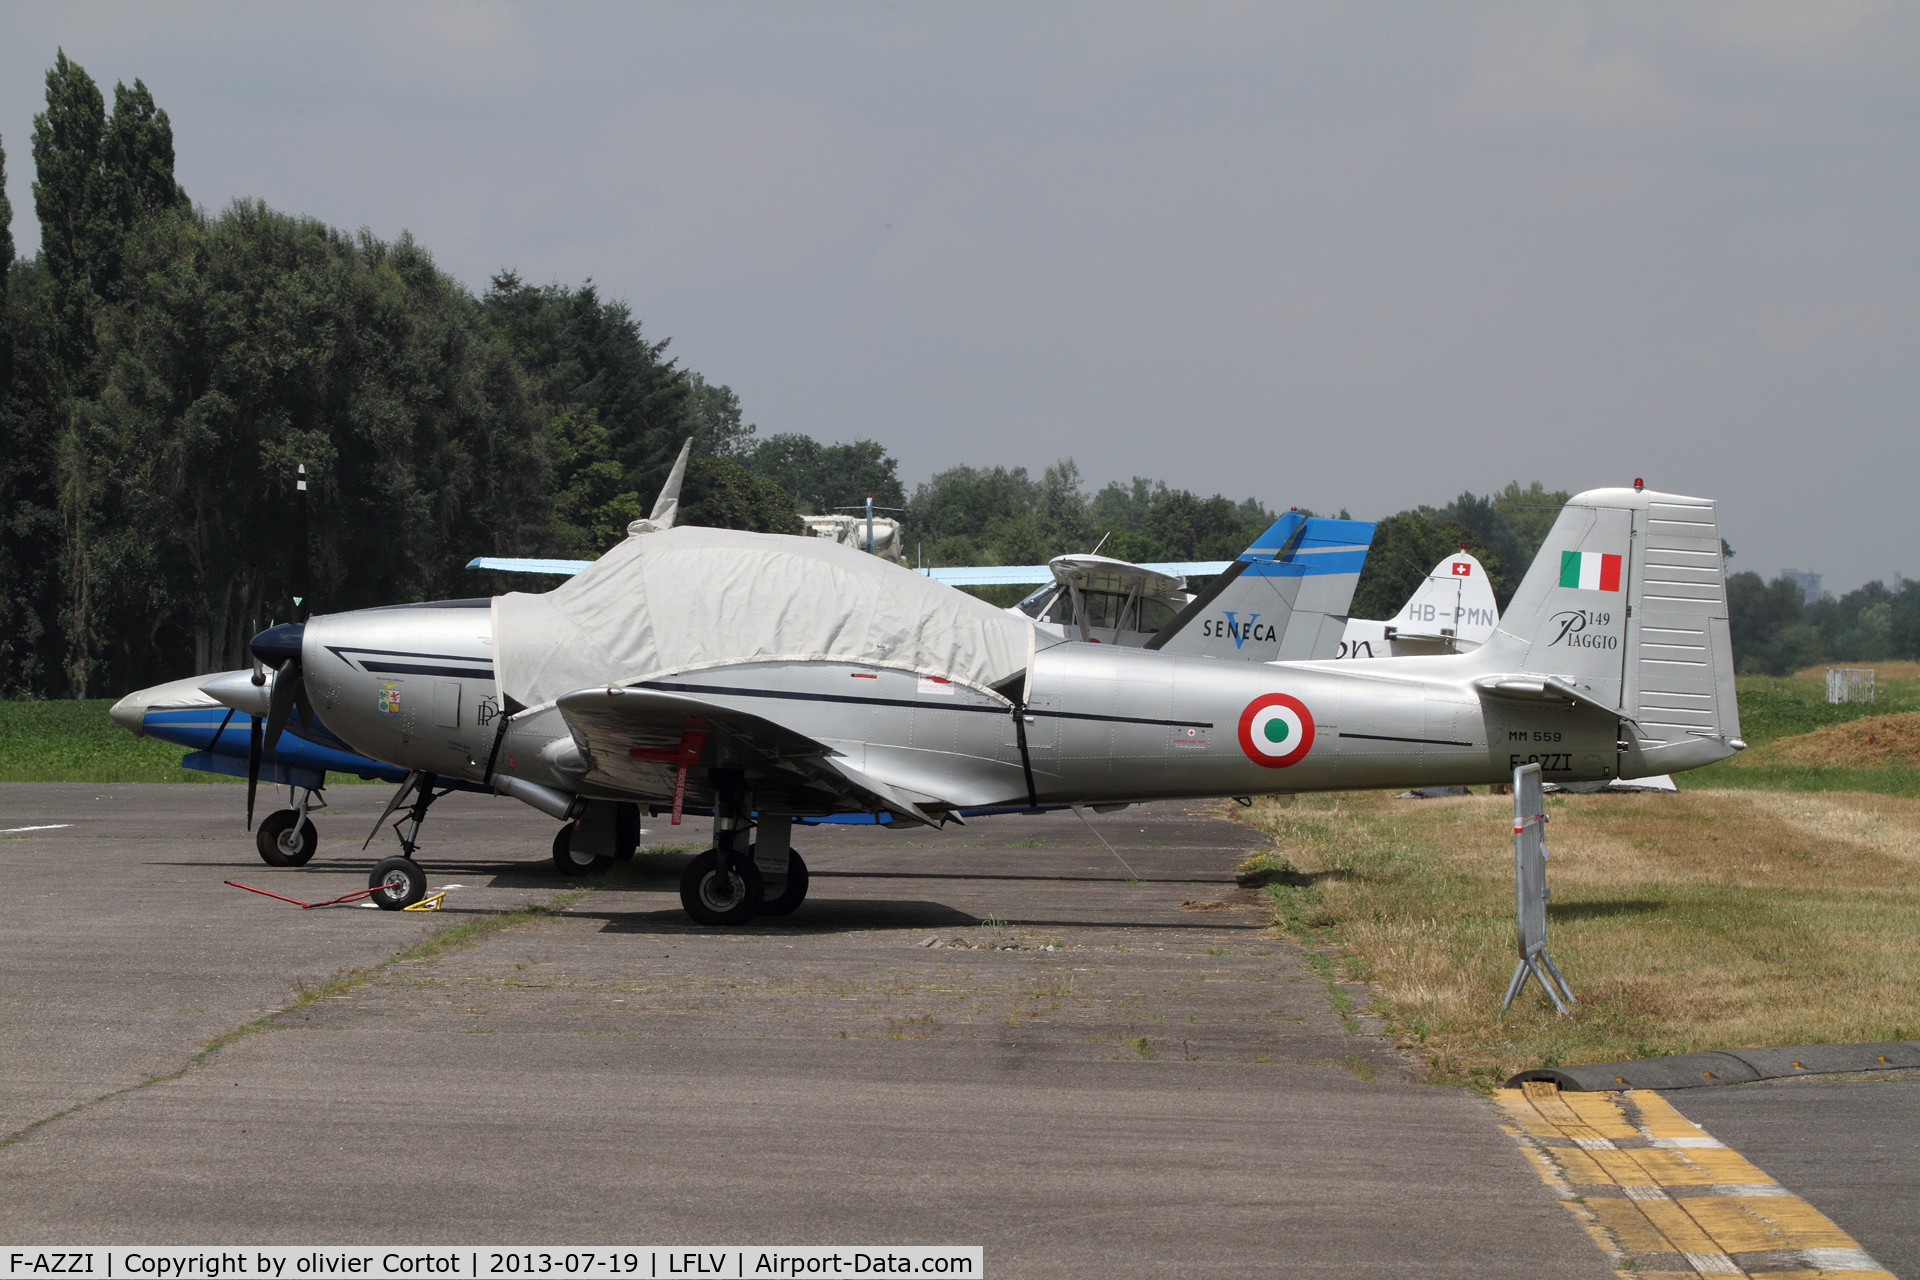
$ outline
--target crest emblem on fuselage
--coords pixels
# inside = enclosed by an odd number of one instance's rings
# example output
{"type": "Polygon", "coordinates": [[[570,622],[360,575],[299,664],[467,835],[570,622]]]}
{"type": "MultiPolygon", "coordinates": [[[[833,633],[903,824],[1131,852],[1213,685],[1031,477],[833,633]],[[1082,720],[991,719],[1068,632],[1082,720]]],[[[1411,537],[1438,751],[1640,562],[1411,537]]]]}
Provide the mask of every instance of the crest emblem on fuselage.
{"type": "Polygon", "coordinates": [[[383,682],[377,694],[377,710],[381,715],[392,716],[400,715],[400,691],[397,685],[383,682]]]}
{"type": "Polygon", "coordinates": [[[1257,698],[1247,705],[1239,720],[1238,737],[1244,754],[1255,763],[1268,768],[1286,768],[1304,758],[1312,746],[1315,733],[1314,720],[1307,706],[1298,699],[1286,694],[1272,693],[1257,698]]]}

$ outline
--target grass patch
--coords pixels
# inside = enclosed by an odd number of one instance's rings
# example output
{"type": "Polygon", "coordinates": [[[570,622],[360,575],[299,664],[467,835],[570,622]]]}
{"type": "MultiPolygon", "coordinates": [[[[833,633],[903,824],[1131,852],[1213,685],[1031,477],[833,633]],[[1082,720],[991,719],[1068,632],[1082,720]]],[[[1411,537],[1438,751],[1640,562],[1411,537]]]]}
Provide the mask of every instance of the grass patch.
{"type": "MultiPolygon", "coordinates": [[[[1489,1087],[1518,1069],[1744,1046],[1907,1039],[1920,1034],[1920,1000],[1909,978],[1920,936],[1920,802],[1887,795],[1695,790],[1680,794],[1551,797],[1550,946],[1580,1001],[1572,1018],[1560,1018],[1533,985],[1504,1016],[1497,1005],[1514,966],[1511,801],[1504,796],[1394,802],[1386,792],[1302,796],[1288,809],[1261,800],[1239,816],[1276,836],[1276,855],[1299,870],[1266,888],[1276,927],[1311,947],[1339,946],[1348,977],[1373,984],[1375,1010],[1439,1080],[1489,1087]]],[[[1309,950],[1307,965],[1330,986],[1334,967],[1323,950],[1309,950]]]]}
{"type": "Polygon", "coordinates": [[[1876,702],[1825,703],[1824,679],[1806,677],[1751,677],[1740,677],[1736,683],[1743,739],[1757,747],[1779,738],[1800,734],[1870,716],[1920,710],[1920,679],[1894,679],[1877,681],[1876,702]]]}
{"type": "Polygon", "coordinates": [[[1804,674],[1792,677],[1742,677],[1737,681],[1742,734],[1750,749],[1727,760],[1680,775],[1676,780],[1683,790],[1724,789],[1811,792],[1865,792],[1920,799],[1920,770],[1889,765],[1825,763],[1796,758],[1794,738],[1869,718],[1920,711],[1920,679],[1898,678],[1878,681],[1876,703],[1825,703],[1823,679],[1804,674]]]}
{"type": "Polygon", "coordinates": [[[108,713],[114,699],[40,701],[0,701],[0,781],[19,782],[69,781],[103,783],[156,782],[245,782],[240,779],[182,769],[180,762],[187,749],[174,744],[134,736],[111,719],[108,713]]]}
{"type": "MultiPolygon", "coordinates": [[[[179,762],[190,750],[177,744],[136,736],[114,722],[108,714],[114,699],[29,701],[0,700],[0,782],[175,783],[245,784],[243,778],[184,769],[179,762]]],[[[333,772],[326,775],[330,785],[362,782],[356,775],[333,772]]],[[[244,729],[247,720],[237,714],[234,721],[244,729]]]]}

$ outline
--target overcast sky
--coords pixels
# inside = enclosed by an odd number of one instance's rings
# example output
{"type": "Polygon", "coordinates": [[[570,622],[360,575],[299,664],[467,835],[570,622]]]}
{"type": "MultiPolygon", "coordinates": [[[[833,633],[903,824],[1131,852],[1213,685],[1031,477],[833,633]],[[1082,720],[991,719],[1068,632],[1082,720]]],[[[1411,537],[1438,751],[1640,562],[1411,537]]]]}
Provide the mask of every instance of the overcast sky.
{"type": "Polygon", "coordinates": [[[173,119],[181,184],[210,211],[241,195],[388,238],[408,230],[475,291],[503,267],[539,282],[594,279],[687,366],[735,389],[760,431],[883,441],[910,484],[954,463],[1042,466],[1071,454],[1094,484],[1139,473],[1192,489],[1370,517],[1534,477],[1567,490],[1632,482],[1718,498],[1738,568],[1822,570],[1830,590],[1919,568],[1920,7],[1877,3],[1574,4],[1006,5],[33,4],[12,0],[0,14],[0,122],[20,253],[36,251],[29,133],[57,45],[103,84],[141,77],[173,119]]]}

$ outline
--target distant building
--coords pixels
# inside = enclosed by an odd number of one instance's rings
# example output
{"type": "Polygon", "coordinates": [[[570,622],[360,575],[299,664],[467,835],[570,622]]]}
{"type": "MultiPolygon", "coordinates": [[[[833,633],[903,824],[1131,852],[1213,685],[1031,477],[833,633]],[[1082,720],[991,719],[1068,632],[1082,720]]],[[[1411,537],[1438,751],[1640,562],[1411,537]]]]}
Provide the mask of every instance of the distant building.
{"type": "Polygon", "coordinates": [[[1792,581],[1800,588],[1804,602],[1811,603],[1821,598],[1821,583],[1822,577],[1821,573],[1791,569],[1786,569],[1781,572],[1780,576],[1792,581]]]}

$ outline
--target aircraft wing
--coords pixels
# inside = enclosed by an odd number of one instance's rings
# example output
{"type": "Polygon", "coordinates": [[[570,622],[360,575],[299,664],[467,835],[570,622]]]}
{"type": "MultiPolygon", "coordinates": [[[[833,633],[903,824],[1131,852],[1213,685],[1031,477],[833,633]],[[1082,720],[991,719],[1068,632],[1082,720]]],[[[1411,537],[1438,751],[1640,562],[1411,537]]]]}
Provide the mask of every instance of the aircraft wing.
{"type": "MultiPolygon", "coordinates": [[[[1030,566],[980,566],[920,569],[916,571],[951,586],[1042,585],[1054,582],[1055,577],[1051,564],[1030,566]]],[[[1182,577],[1215,575],[1224,572],[1232,562],[1178,562],[1143,564],[1134,567],[1169,576],[1182,577]]]]}
{"type": "MultiPolygon", "coordinates": [[[[1031,566],[977,566],[921,569],[916,571],[950,586],[1041,585],[1055,581],[1050,564],[1031,566]]],[[[592,561],[531,558],[475,557],[465,567],[512,572],[565,576],[577,574],[589,566],[592,561]]],[[[1224,572],[1233,562],[1178,562],[1142,564],[1139,568],[1171,576],[1207,576],[1224,572]]]]}
{"type": "Polygon", "coordinates": [[[1040,585],[1053,582],[1054,578],[1049,564],[1030,566],[981,566],[921,569],[916,571],[937,581],[953,586],[1023,585],[1040,585]]]}
{"type": "Polygon", "coordinates": [[[475,557],[465,567],[515,572],[570,576],[577,574],[587,568],[593,561],[549,559],[485,557],[475,557]]]}
{"type": "Polygon", "coordinates": [[[656,796],[685,753],[686,763],[745,769],[777,779],[776,789],[802,793],[851,810],[889,813],[896,819],[931,825],[936,822],[913,797],[851,765],[828,745],[760,716],[692,695],[637,688],[594,688],[566,694],[556,701],[561,714],[591,755],[591,777],[613,786],[656,796]]]}

